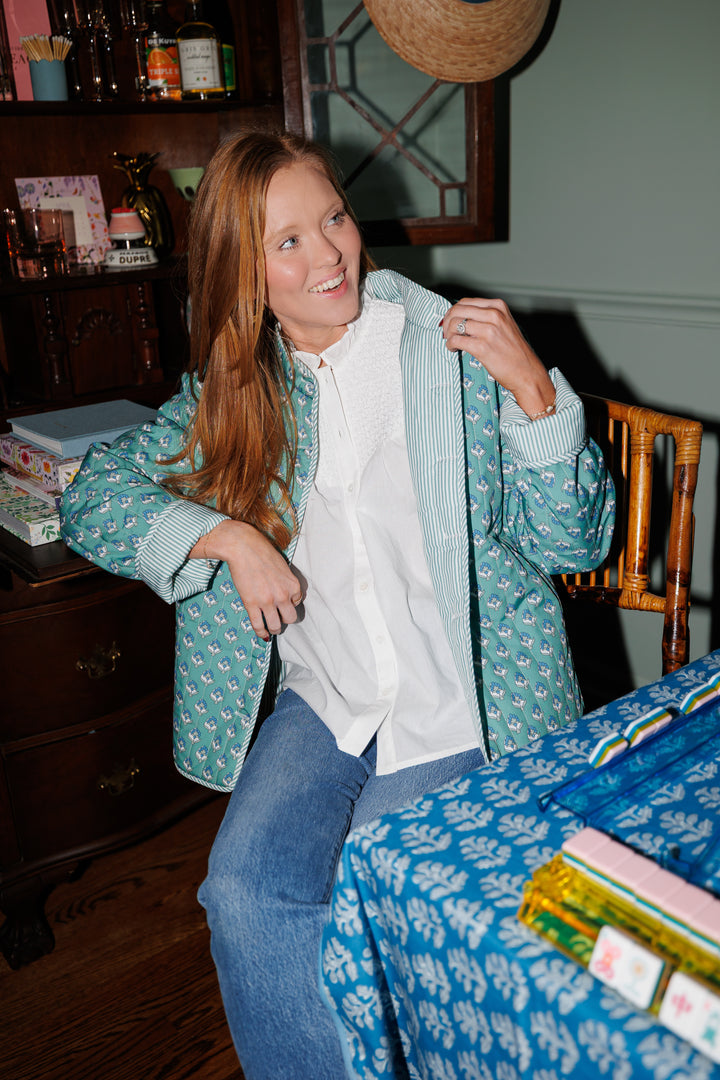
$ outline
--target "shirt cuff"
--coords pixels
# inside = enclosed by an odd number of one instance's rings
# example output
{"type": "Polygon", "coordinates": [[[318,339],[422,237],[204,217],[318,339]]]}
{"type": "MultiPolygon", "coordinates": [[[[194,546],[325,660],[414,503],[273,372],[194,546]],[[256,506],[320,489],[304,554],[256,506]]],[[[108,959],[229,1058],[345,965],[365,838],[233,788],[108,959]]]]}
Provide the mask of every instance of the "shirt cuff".
{"type": "Polygon", "coordinates": [[[221,513],[201,504],[180,500],[164,510],[153,524],[139,547],[136,557],[136,567],[139,575],[156,593],[169,602],[176,602],[207,588],[219,564],[216,560],[191,559],[187,556],[199,539],[227,518],[221,513]]]}
{"type": "Polygon", "coordinates": [[[580,399],[557,367],[548,372],[556,391],[555,412],[546,417],[532,421],[517,403],[512,393],[508,391],[501,405],[500,423],[503,440],[513,457],[522,464],[533,466],[544,466],[568,460],[577,455],[585,447],[587,440],[584,409],[580,399]]]}

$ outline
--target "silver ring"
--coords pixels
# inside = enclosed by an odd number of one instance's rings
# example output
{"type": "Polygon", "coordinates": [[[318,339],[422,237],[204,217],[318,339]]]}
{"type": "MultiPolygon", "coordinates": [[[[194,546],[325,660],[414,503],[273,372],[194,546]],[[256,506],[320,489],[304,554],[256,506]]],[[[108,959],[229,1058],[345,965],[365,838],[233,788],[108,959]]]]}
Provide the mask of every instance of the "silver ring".
{"type": "Polygon", "coordinates": [[[456,329],[456,333],[461,336],[466,335],[466,319],[462,319],[458,324],[456,329]]]}

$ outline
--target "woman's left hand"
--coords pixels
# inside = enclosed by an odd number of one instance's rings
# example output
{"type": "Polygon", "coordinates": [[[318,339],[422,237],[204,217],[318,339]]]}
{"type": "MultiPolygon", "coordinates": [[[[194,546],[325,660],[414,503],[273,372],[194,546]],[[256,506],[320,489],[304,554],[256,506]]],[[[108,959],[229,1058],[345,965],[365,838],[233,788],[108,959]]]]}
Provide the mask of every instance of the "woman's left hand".
{"type": "Polygon", "coordinates": [[[520,407],[531,417],[543,412],[555,401],[555,389],[545,367],[526,341],[504,301],[498,299],[464,298],[450,308],[443,317],[442,326],[446,345],[449,350],[462,350],[471,354],[482,364],[493,378],[513,394],[520,407]]]}

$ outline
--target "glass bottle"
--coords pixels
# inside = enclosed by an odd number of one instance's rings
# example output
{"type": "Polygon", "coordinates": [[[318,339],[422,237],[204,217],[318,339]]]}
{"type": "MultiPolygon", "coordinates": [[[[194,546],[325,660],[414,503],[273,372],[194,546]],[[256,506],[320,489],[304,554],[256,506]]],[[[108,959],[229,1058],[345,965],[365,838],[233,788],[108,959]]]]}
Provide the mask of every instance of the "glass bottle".
{"type": "Polygon", "coordinates": [[[148,0],[147,7],[148,27],[145,40],[147,75],[147,95],[151,100],[181,100],[180,70],[178,62],[176,37],[179,24],[168,13],[165,0],[148,0]]]}
{"type": "Polygon", "coordinates": [[[183,100],[201,100],[224,97],[225,90],[220,61],[220,40],[213,26],[204,20],[202,3],[197,0],[192,0],[186,6],[186,20],[177,33],[177,44],[183,100]]]}
{"type": "Polygon", "coordinates": [[[72,43],[65,60],[65,66],[70,98],[79,100],[83,98],[83,91],[78,54],[78,48],[80,32],[75,6],[72,0],[48,0],[48,10],[53,35],[67,37],[72,43]]]}
{"type": "Polygon", "coordinates": [[[226,97],[234,97],[237,89],[235,33],[233,19],[226,0],[203,0],[203,8],[204,16],[216,31],[220,40],[221,57],[226,97]]]}
{"type": "Polygon", "coordinates": [[[119,0],[119,13],[123,32],[128,34],[132,40],[135,62],[135,88],[139,100],[144,102],[147,98],[147,74],[145,41],[147,30],[147,6],[145,0],[119,0]]]}

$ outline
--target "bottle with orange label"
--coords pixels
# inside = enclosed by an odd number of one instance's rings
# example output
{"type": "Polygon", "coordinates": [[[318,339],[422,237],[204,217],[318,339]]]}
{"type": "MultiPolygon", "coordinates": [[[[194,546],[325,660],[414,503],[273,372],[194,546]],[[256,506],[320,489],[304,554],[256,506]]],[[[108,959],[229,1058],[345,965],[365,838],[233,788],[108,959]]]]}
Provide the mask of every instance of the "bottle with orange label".
{"type": "Polygon", "coordinates": [[[165,0],[147,0],[148,28],[146,34],[147,92],[149,99],[160,100],[176,100],[180,101],[182,97],[176,38],[178,23],[167,13],[165,0]]]}

